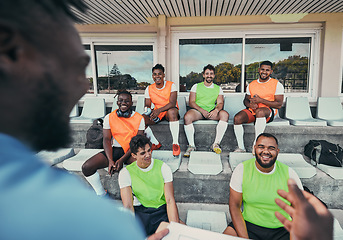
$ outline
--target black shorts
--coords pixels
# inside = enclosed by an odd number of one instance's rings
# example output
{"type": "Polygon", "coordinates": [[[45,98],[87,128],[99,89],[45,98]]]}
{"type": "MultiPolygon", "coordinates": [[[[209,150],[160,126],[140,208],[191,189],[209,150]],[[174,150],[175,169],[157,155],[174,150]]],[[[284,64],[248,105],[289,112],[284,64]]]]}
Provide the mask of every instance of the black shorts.
{"type": "MultiPolygon", "coordinates": [[[[194,108],[190,108],[193,109],[197,111],[202,115],[203,119],[207,120],[206,119],[206,118],[201,112],[194,108]]],[[[213,111],[214,110],[216,109],[214,107],[213,109],[209,111],[209,113],[213,111]]]]}
{"type": "Polygon", "coordinates": [[[148,236],[154,233],[156,233],[155,232],[162,221],[167,222],[169,222],[167,213],[166,204],[165,204],[157,208],[149,208],[145,207],[142,205],[138,206],[134,206],[135,214],[141,221],[143,225],[147,235],[148,236]]]}
{"type": "MultiPolygon", "coordinates": [[[[247,114],[249,119],[247,123],[255,122],[256,121],[256,117],[253,113],[250,108],[246,107],[248,108],[241,110],[243,111],[247,114]]],[[[266,118],[266,123],[269,123],[273,121],[275,116],[274,116],[275,114],[274,109],[269,107],[267,108],[269,108],[271,112],[271,116],[270,116],[266,118]]]]}
{"type": "MultiPolygon", "coordinates": [[[[247,221],[245,221],[248,233],[248,235],[250,239],[263,240],[289,240],[290,238],[289,232],[283,227],[277,228],[268,228],[259,226],[254,224],[247,221]]],[[[232,222],[228,225],[234,229],[235,229],[233,223],[234,222],[232,222]]]]}
{"type": "MultiPolygon", "coordinates": [[[[122,147],[112,147],[113,161],[115,162],[125,154],[124,149],[123,151],[122,147]]],[[[107,158],[105,151],[101,151],[103,152],[99,152],[101,153],[107,158]]]]}

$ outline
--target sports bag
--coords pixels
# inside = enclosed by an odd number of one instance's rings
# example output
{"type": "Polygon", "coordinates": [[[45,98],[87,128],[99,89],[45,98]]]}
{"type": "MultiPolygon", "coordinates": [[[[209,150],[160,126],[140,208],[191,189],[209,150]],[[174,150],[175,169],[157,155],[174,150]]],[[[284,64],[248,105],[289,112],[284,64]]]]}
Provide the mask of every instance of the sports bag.
{"type": "Polygon", "coordinates": [[[342,167],[343,165],[343,149],[338,144],[334,144],[329,142],[325,140],[310,140],[308,144],[305,145],[304,150],[304,154],[308,157],[316,162],[316,164],[323,164],[331,166],[342,167]]]}
{"type": "Polygon", "coordinates": [[[103,147],[103,121],[101,118],[97,118],[99,119],[94,120],[92,125],[87,131],[86,135],[86,139],[85,148],[88,149],[102,149],[103,147]]]}

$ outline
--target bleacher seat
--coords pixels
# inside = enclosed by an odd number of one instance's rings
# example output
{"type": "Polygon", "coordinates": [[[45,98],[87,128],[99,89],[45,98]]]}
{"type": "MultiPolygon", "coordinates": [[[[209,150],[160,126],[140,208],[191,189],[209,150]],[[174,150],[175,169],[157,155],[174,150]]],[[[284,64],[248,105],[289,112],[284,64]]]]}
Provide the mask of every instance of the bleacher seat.
{"type": "Polygon", "coordinates": [[[137,100],[136,105],[135,111],[141,114],[144,112],[145,100],[144,94],[143,96],[138,96],[137,100]]]}
{"type": "Polygon", "coordinates": [[[225,96],[224,103],[224,107],[223,109],[229,113],[229,119],[228,123],[231,124],[235,123],[234,122],[234,117],[237,113],[246,108],[243,102],[243,101],[245,97],[244,95],[240,95],[232,94],[233,95],[229,95],[225,96]]]}
{"type": "Polygon", "coordinates": [[[327,121],[328,126],[343,126],[343,111],[340,99],[339,97],[319,97],[318,100],[317,107],[317,111],[316,118],[321,119],[327,121]]]}
{"type": "Polygon", "coordinates": [[[330,165],[320,164],[316,164],[316,162],[312,160],[311,159],[311,163],[317,167],[319,169],[324,172],[328,175],[334,179],[343,179],[343,167],[329,166],[330,165]]]}
{"type": "Polygon", "coordinates": [[[227,221],[225,212],[220,211],[216,211],[194,210],[188,210],[187,215],[186,225],[189,226],[198,228],[215,232],[221,233],[226,229],[227,225],[227,221]]]}
{"type": "Polygon", "coordinates": [[[306,97],[287,97],[286,101],[285,118],[289,120],[292,125],[301,126],[327,126],[327,122],[319,119],[314,119],[311,114],[308,98],[306,97]]]}
{"type": "Polygon", "coordinates": [[[81,171],[83,163],[90,158],[100,152],[104,150],[102,149],[81,149],[79,153],[74,156],[63,161],[63,166],[66,170],[71,171],[81,171]]]}
{"type": "Polygon", "coordinates": [[[212,175],[216,175],[220,173],[223,169],[220,155],[212,152],[194,151],[192,151],[190,155],[188,166],[188,170],[192,173],[195,174],[212,175]]]}
{"type": "Polygon", "coordinates": [[[79,117],[75,117],[71,119],[71,123],[92,123],[95,119],[104,117],[106,113],[106,109],[105,100],[102,98],[86,98],[84,102],[83,109],[81,114],[79,117]]]}
{"type": "Polygon", "coordinates": [[[266,125],[269,126],[285,126],[290,125],[289,121],[286,119],[281,118],[279,115],[279,110],[275,116],[274,115],[274,120],[266,125]]]}
{"type": "Polygon", "coordinates": [[[152,153],[152,158],[160,160],[166,163],[171,169],[173,173],[177,171],[179,169],[181,162],[181,153],[179,156],[175,157],[174,158],[173,153],[172,151],[160,150],[154,150],[152,153]]]}
{"type": "Polygon", "coordinates": [[[48,151],[44,150],[37,153],[36,156],[38,157],[51,166],[52,166],[61,162],[65,160],[74,156],[75,155],[74,148],[63,148],[56,151],[48,151]]]}
{"type": "Polygon", "coordinates": [[[186,98],[185,96],[178,96],[177,101],[178,101],[179,109],[180,120],[184,119],[184,115],[185,115],[187,111],[187,107],[186,98]]]}
{"type": "Polygon", "coordinates": [[[78,104],[77,104],[73,107],[72,112],[71,110],[69,117],[71,118],[80,116],[79,115],[79,111],[78,104]]]}
{"type": "Polygon", "coordinates": [[[111,112],[112,112],[117,109],[118,109],[117,100],[118,97],[116,96],[113,101],[112,107],[111,108],[111,112]]]}

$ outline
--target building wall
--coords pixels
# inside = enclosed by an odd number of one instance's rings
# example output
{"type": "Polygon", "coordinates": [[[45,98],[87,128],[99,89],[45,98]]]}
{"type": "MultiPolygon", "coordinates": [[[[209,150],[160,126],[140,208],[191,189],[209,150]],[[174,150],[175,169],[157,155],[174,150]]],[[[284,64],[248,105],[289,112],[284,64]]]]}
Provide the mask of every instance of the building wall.
{"type": "Polygon", "coordinates": [[[171,29],[178,27],[187,27],[191,30],[197,28],[209,29],[214,26],[218,27],[225,26],[233,26],[254,28],[264,24],[271,27],[287,24],[291,28],[303,23],[318,23],[322,24],[322,28],[320,40],[320,56],[318,64],[319,69],[314,88],[315,95],[327,97],[341,96],[343,100],[343,95],[340,90],[342,82],[342,40],[343,18],[343,13],[329,13],[325,14],[292,14],[268,16],[239,16],[217,17],[177,17],[167,18],[163,15],[156,18],[148,18],[149,24],[142,24],[132,25],[128,24],[118,25],[75,25],[82,37],[91,37],[104,36],[114,33],[121,33],[128,37],[135,37],[137,33],[144,34],[156,34],[157,38],[157,62],[161,63],[166,66],[166,78],[171,79],[171,72],[167,70],[172,67],[171,29]]]}

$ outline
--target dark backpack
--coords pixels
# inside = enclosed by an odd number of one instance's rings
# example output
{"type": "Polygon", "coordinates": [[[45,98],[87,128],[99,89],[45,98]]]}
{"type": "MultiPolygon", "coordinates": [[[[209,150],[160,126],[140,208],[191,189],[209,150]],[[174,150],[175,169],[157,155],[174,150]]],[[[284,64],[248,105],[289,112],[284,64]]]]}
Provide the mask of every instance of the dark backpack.
{"type": "Polygon", "coordinates": [[[85,148],[88,149],[102,149],[103,147],[103,120],[99,118],[95,120],[94,119],[92,126],[87,130],[85,148]]]}
{"type": "Polygon", "coordinates": [[[304,154],[308,157],[316,162],[316,164],[323,164],[331,166],[342,167],[343,165],[343,149],[338,144],[334,144],[329,142],[325,140],[310,140],[308,144],[305,145],[304,150],[304,154]]]}

